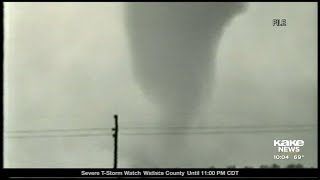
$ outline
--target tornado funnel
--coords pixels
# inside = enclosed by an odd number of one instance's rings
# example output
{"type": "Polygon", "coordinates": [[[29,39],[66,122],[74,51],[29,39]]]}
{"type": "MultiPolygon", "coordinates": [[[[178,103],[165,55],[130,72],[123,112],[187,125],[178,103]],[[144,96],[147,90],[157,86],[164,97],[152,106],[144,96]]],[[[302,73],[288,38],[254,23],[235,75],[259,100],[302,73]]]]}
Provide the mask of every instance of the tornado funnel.
{"type": "Polygon", "coordinates": [[[208,96],[209,90],[212,85],[213,69],[214,56],[224,29],[229,22],[244,9],[244,3],[232,3],[212,2],[208,3],[192,2],[183,2],[167,3],[164,2],[160,3],[127,3],[126,19],[132,57],[132,64],[135,77],[138,83],[146,96],[159,108],[162,115],[161,119],[163,124],[182,124],[186,125],[195,118],[194,116],[204,97],[208,96]]]}

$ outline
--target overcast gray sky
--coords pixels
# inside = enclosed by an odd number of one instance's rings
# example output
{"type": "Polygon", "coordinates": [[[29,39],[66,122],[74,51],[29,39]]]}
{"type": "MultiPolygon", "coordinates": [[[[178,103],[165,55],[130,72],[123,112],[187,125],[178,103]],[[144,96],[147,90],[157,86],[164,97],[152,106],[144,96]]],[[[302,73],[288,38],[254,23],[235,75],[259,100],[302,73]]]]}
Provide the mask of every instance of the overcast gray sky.
{"type": "MultiPolygon", "coordinates": [[[[124,3],[36,3],[5,3],[5,43],[4,82],[5,88],[4,95],[5,131],[25,130],[89,128],[104,127],[110,129],[113,125],[113,114],[118,112],[121,132],[139,132],[139,130],[121,130],[121,127],[144,126],[160,126],[159,110],[155,104],[147,98],[140,86],[135,80],[132,65],[132,54],[128,40],[124,3]]],[[[212,87],[212,94],[203,101],[197,119],[187,126],[286,125],[301,124],[317,126],[317,3],[289,3],[250,3],[246,11],[233,19],[226,28],[220,40],[216,54],[212,87]],[[287,19],[287,26],[282,27],[271,26],[274,18],[287,19]]],[[[277,163],[283,166],[297,161],[277,161],[272,158],[276,153],[273,143],[273,139],[302,139],[306,142],[301,153],[306,156],[299,162],[307,166],[317,167],[317,136],[315,127],[308,132],[231,134],[188,135],[184,150],[185,160],[167,162],[165,157],[157,155],[161,148],[157,141],[163,137],[155,136],[138,136],[120,135],[119,158],[119,167],[134,167],[134,152],[141,151],[140,147],[146,147],[142,153],[151,158],[157,166],[190,167],[223,167],[234,164],[238,166],[258,166],[265,164],[277,163]]],[[[111,136],[36,138],[4,138],[4,167],[112,167],[113,159],[113,140],[111,136]]],[[[179,139],[175,136],[170,136],[171,142],[179,139]]],[[[6,136],[13,135],[5,132],[6,136]]]]}

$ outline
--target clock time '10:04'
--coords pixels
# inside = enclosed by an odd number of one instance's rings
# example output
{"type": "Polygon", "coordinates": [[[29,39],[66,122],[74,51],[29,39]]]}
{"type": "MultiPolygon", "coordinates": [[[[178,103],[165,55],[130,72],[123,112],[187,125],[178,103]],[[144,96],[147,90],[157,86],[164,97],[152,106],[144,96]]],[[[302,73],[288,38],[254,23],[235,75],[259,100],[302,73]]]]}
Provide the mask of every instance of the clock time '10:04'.
{"type": "Polygon", "coordinates": [[[279,160],[285,160],[289,159],[289,155],[274,155],[274,159],[279,160]]]}

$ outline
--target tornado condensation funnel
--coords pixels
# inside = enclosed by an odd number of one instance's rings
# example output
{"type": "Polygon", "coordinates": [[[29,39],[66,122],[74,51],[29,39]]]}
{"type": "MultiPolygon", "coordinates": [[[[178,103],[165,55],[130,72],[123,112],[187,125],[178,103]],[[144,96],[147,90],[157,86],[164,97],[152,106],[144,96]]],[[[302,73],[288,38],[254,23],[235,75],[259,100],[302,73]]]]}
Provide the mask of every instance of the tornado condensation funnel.
{"type": "MultiPolygon", "coordinates": [[[[126,18],[129,42],[132,55],[132,64],[135,77],[146,97],[158,107],[161,114],[160,116],[161,123],[167,126],[171,124],[179,124],[187,125],[193,119],[195,114],[203,99],[211,93],[210,88],[212,86],[213,66],[215,52],[218,46],[219,41],[227,24],[238,14],[244,9],[244,3],[198,2],[162,2],[152,3],[145,2],[143,3],[127,3],[126,12],[126,18]]],[[[170,140],[164,140],[163,153],[170,147],[172,149],[181,145],[182,139],[178,142],[166,143],[170,140]]]]}

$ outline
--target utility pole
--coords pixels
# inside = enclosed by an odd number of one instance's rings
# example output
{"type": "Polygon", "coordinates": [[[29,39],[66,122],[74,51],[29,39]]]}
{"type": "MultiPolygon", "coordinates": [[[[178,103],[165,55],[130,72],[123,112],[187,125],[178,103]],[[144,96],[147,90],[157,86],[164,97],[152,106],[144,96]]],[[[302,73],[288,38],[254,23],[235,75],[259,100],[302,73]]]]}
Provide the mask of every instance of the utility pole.
{"type": "Polygon", "coordinates": [[[114,115],[115,123],[115,127],[111,129],[114,131],[113,138],[114,136],[114,169],[118,168],[117,167],[118,151],[118,115],[114,115]]]}

